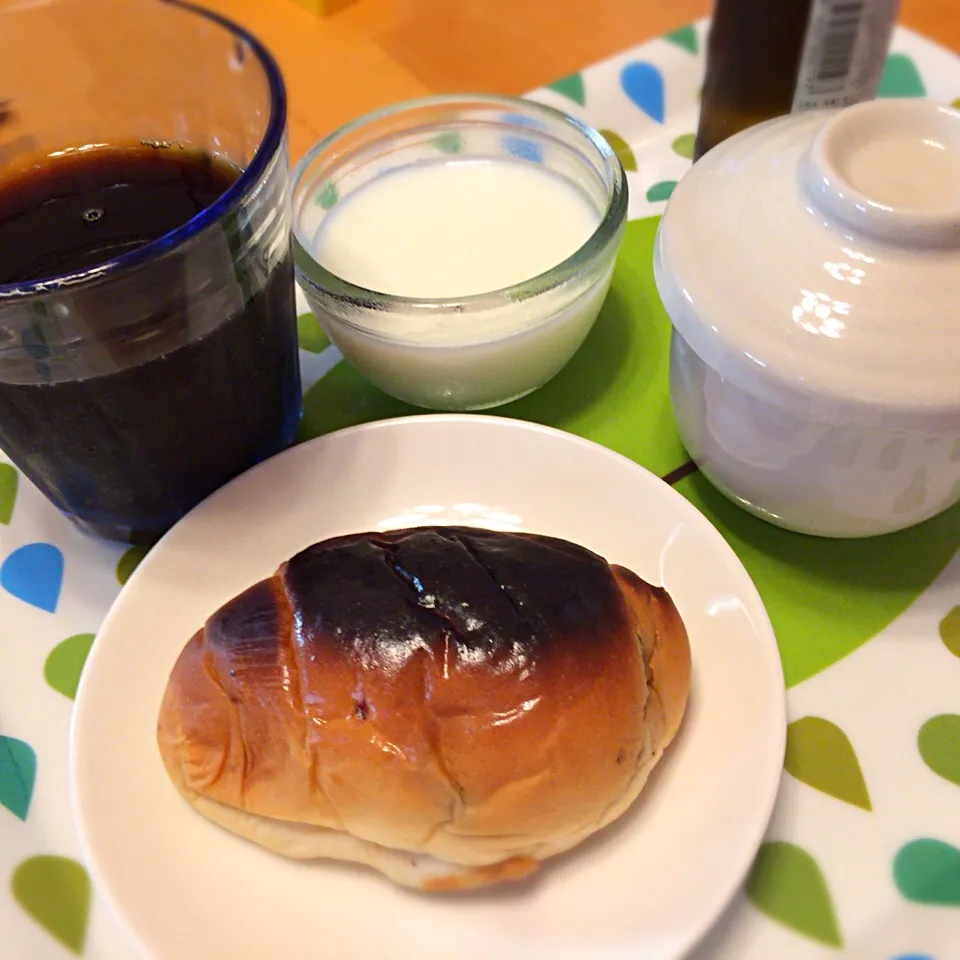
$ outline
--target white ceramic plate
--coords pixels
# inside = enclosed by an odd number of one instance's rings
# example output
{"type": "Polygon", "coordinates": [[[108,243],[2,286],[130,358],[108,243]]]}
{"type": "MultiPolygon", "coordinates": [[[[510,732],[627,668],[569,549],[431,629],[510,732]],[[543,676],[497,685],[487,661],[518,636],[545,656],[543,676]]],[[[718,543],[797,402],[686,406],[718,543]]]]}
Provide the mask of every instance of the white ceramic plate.
{"type": "Polygon", "coordinates": [[[145,955],[174,960],[295,958],[457,960],[676,958],[698,941],[739,886],[764,833],[780,781],[785,735],[784,685],[775,639],[760,598],[733,551],[700,513],[652,473],[600,446],[542,426],[494,417],[437,415],[366,424],[311,441],[259,466],[219,491],[173,529],[138,568],[104,622],[83,673],[71,730],[71,786],[81,841],[95,878],[145,955]],[[689,630],[693,661],[691,698],[683,729],[636,804],[620,821],[524,883],[477,893],[427,896],[396,888],[372,872],[327,861],[289,862],[208,823],[180,798],[166,777],[155,744],[155,722],[166,678],[183,645],[215,608],[310,543],[336,534],[432,522],[455,522],[544,533],[577,541],[670,591],[689,630]]]}

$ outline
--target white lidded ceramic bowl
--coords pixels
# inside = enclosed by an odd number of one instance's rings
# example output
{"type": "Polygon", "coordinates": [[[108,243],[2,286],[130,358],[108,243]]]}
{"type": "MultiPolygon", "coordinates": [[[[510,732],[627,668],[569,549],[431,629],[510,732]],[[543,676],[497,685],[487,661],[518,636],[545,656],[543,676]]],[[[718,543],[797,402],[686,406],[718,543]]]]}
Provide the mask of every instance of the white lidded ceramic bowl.
{"type": "Polygon", "coordinates": [[[707,153],[676,187],[661,222],[655,252],[655,281],[673,325],[670,390],[679,432],[691,456],[710,481],[731,499],[772,523],[806,533],[837,537],[877,535],[917,524],[960,501],[960,111],[922,100],[877,100],[836,111],[803,113],[763,123],[732,138],[707,153]]]}

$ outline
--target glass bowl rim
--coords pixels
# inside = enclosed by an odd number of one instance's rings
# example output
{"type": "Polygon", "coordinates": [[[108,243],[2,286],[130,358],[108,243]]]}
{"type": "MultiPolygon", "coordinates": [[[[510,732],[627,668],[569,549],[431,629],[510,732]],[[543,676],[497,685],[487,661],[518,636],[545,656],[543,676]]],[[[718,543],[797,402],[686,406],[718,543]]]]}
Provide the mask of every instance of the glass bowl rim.
{"type": "Polygon", "coordinates": [[[142,246],[120,256],[84,270],[44,277],[31,281],[0,284],[0,303],[53,293],[100,280],[135,267],[168,253],[218,221],[235,207],[264,174],[282,142],[286,126],[287,96],[282,74],[276,61],[266,48],[254,35],[230,19],[186,0],[164,0],[162,5],[175,7],[210,20],[249,46],[260,64],[268,84],[270,99],[270,114],[265,131],[250,162],[240,175],[218,199],[175,229],[142,246]]]}
{"type": "MultiPolygon", "coordinates": [[[[435,95],[405,100],[368,113],[338,128],[311,147],[295,166],[291,174],[292,225],[291,234],[297,280],[322,296],[331,296],[354,307],[377,310],[402,309],[407,312],[428,314],[438,312],[475,313],[511,302],[527,300],[559,286],[601,256],[618,233],[627,217],[628,191],[626,177],[619,157],[603,136],[589,124],[554,107],[526,98],[501,95],[464,93],[435,95]],[[407,297],[369,289],[349,282],[323,267],[303,246],[298,235],[299,218],[296,209],[296,194],[307,172],[318,156],[349,134],[383,119],[428,107],[458,104],[500,107],[528,116],[540,117],[566,125],[596,150],[604,164],[604,184],[608,199],[598,225],[581,246],[566,258],[538,275],[505,287],[457,298],[425,298],[407,297]]],[[[390,336],[339,315],[335,321],[374,338],[397,343],[415,341],[409,337],[390,336]]],[[[394,129],[388,136],[395,136],[403,131],[394,129]]]]}

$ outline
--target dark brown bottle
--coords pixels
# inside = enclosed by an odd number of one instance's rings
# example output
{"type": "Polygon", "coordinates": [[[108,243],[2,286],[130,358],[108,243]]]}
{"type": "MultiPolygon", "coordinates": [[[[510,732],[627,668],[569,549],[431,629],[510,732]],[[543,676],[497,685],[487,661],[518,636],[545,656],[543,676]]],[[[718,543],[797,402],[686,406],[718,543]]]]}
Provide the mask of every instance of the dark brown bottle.
{"type": "Polygon", "coordinates": [[[782,115],[809,109],[846,106],[876,96],[900,0],[716,0],[708,43],[706,72],[702,92],[701,115],[694,153],[694,161],[723,140],[755,124],[782,115]]]}

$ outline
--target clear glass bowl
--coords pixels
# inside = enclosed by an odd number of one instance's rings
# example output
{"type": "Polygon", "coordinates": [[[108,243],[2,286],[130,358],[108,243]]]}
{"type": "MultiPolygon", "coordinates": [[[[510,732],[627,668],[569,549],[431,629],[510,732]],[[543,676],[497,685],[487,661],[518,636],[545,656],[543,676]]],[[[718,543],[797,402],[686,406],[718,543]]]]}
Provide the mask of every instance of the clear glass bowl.
{"type": "Polygon", "coordinates": [[[292,261],[290,257],[285,87],[275,62],[256,39],[222,17],[175,0],[50,0],[0,7],[0,32],[5,48],[0,67],[0,182],[14,171],[52,162],[63,151],[94,151],[104,145],[177,152],[182,148],[214,156],[242,172],[219,198],[181,226],[127,253],[70,274],[0,285],[0,447],[58,508],[84,529],[110,539],[151,543],[193,506],[231,478],[290,444],[295,438],[301,406],[292,261]]]}
{"type": "Polygon", "coordinates": [[[333,133],[313,147],[293,170],[293,247],[297,278],[323,329],[343,354],[363,375],[389,394],[424,408],[473,411],[504,403],[531,392],[553,377],[572,358],[591,328],[606,296],[626,219],[628,196],[625,176],[617,156],[598,132],[560,111],[525,99],[478,95],[452,95],[410,101],[369,114],[333,133]],[[311,242],[331,209],[374,177],[409,165],[453,160],[507,158],[541,165],[577,189],[596,210],[599,222],[595,231],[575,253],[549,270],[510,287],[453,300],[408,298],[358,287],[326,269],[311,254],[311,242]]]}

